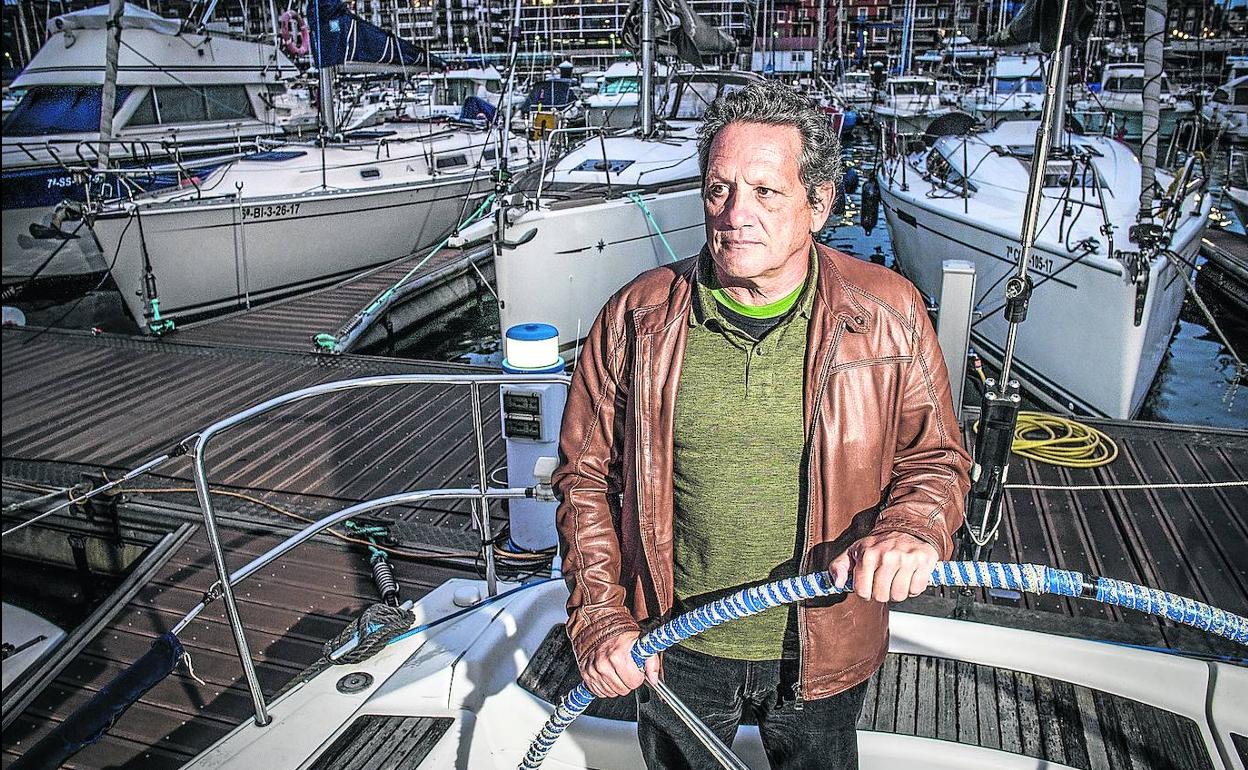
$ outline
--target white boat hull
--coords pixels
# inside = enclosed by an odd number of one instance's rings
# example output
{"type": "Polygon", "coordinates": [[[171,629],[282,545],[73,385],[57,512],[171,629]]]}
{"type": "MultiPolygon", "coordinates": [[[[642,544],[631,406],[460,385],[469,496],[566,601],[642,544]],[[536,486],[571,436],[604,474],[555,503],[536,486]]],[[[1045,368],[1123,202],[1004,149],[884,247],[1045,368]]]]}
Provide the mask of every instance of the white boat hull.
{"type": "MultiPolygon", "coordinates": [[[[1167,347],[1184,298],[1186,283],[1170,261],[1158,257],[1151,266],[1146,304],[1139,324],[1134,323],[1136,288],[1127,278],[1120,264],[1092,254],[1078,261],[1073,254],[1043,240],[1038,243],[1029,273],[1036,285],[1027,319],[1018,329],[1014,363],[1030,394],[1048,402],[1052,407],[1117,418],[1131,418],[1138,412],[1167,347]]],[[[1000,359],[1008,326],[998,309],[1003,303],[1004,276],[1014,271],[1019,249],[1019,217],[987,225],[966,216],[919,206],[913,197],[881,180],[882,201],[896,257],[904,273],[929,297],[940,296],[942,260],[966,260],[975,265],[979,311],[986,315],[972,327],[973,341],[989,360],[1000,359]]],[[[1202,201],[1204,216],[1180,228],[1173,242],[1174,251],[1190,263],[1198,248],[1211,201],[1207,194],[1202,201]]]]}
{"type": "MultiPolygon", "coordinates": [[[[170,205],[141,211],[142,233],[163,317],[186,318],[213,314],[312,288],[429,246],[452,230],[471,191],[484,191],[491,184],[485,176],[458,175],[444,181],[403,184],[361,191],[317,191],[296,195],[189,206],[170,205]]],[[[111,271],[128,309],[139,325],[151,311],[145,283],[144,245],[139,238],[138,218],[126,212],[116,212],[94,223],[106,253],[119,255],[111,271]]]]}
{"type": "Polygon", "coordinates": [[[574,353],[609,296],[642,272],[686,257],[697,254],[705,242],[704,215],[699,186],[681,191],[642,196],[672,251],[660,239],[639,206],[624,196],[567,208],[548,208],[524,213],[508,230],[507,239],[515,240],[536,227],[536,237],[514,249],[500,249],[495,261],[502,328],[529,322],[551,323],[559,330],[561,349],[574,353]]]}

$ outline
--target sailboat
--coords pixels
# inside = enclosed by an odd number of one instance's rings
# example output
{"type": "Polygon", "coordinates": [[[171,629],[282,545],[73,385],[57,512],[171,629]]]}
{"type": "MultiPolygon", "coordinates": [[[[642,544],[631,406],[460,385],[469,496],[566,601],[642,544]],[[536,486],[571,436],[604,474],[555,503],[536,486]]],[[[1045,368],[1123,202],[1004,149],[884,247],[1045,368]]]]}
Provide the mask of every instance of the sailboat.
{"type": "MultiPolygon", "coordinates": [[[[243,156],[182,189],[109,202],[88,215],[104,251],[116,258],[110,269],[129,314],[148,332],[161,333],[173,322],[204,317],[313,288],[430,246],[449,233],[470,211],[469,198],[487,193],[493,185],[487,169],[504,152],[518,170],[530,160],[526,142],[491,130],[489,123],[436,126],[426,123],[399,123],[376,126],[366,135],[302,144],[288,144],[243,156]]],[[[318,0],[320,22],[312,44],[323,74],[343,61],[349,45],[357,63],[417,68],[437,65],[428,55],[353,16],[342,3],[318,0]]],[[[323,103],[333,87],[322,86],[323,103]]],[[[334,114],[327,104],[322,114],[334,114]]]]}
{"type": "MultiPolygon", "coordinates": [[[[643,271],[697,253],[705,239],[696,131],[707,106],[716,98],[759,80],[753,73],[707,69],[681,70],[671,76],[664,98],[654,110],[651,92],[653,52],[642,46],[641,126],[631,135],[591,135],[556,160],[535,165],[517,184],[516,192],[497,217],[461,234],[462,239],[496,238],[495,268],[502,328],[530,322],[552,323],[559,331],[562,350],[573,358],[597,313],[611,294],[643,271]]],[[[735,49],[732,38],[713,28],[702,34],[688,24],[661,38],[667,50],[699,63],[703,56],[735,49]]],[[[687,19],[692,13],[680,0],[670,14],[687,19]]],[[[640,27],[635,4],[630,11],[634,31],[640,27]]],[[[644,37],[630,33],[626,25],[625,40],[644,37]]]]}
{"type": "MultiPolygon", "coordinates": [[[[992,129],[941,137],[917,152],[905,146],[889,153],[876,171],[882,202],[899,267],[929,297],[939,296],[943,259],[967,260],[976,268],[978,318],[971,335],[980,353],[998,363],[1012,347],[1015,369],[1032,396],[1055,410],[1126,419],[1136,416],[1166,351],[1185,293],[1189,273],[1213,204],[1201,158],[1193,155],[1177,172],[1155,171],[1156,187],[1144,173],[1156,164],[1142,161],[1125,144],[1107,137],[1075,134],[1059,123],[1050,130],[1056,140],[1043,169],[1035,169],[1037,121],[1007,121],[992,129]],[[1005,292],[1023,252],[1020,243],[1029,177],[1040,173],[1038,230],[1025,271],[1035,287],[1026,319],[1014,338],[1004,312],[1010,296],[1005,292]]],[[[1065,102],[1065,65],[1054,88],[1065,102]]],[[[1156,141],[1145,147],[1145,161],[1150,150],[1155,160],[1156,141]]]]}

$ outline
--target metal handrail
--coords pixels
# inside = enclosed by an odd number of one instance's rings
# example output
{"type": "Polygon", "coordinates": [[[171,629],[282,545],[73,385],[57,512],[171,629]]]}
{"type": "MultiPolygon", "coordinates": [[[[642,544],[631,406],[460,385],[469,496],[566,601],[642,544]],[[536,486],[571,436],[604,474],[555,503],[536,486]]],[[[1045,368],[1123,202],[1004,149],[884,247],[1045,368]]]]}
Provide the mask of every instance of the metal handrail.
{"type": "MultiPolygon", "coordinates": [[[[229,573],[216,523],[204,461],[207,445],[214,436],[279,407],[314,397],[363,388],[405,385],[466,385],[470,392],[478,471],[477,487],[464,490],[445,490],[449,494],[473,498],[479,502],[481,538],[486,545],[491,541],[488,502],[493,498],[516,496],[510,490],[490,489],[485,469],[483,428],[481,423],[480,390],[482,385],[524,384],[561,384],[567,387],[571,381],[569,375],[472,375],[396,374],[352,379],[320,384],[277,396],[214,423],[196,435],[190,449],[195,489],[204,516],[205,530],[218,577],[217,587],[225,608],[246,682],[252,697],[256,724],[263,727],[271,722],[232,589],[235,578],[229,573]]],[[[432,491],[406,493],[357,504],[304,529],[240,571],[239,580],[336,521],[364,510],[420,499],[432,499],[432,491]]],[[[484,547],[487,582],[491,595],[497,590],[493,549],[484,547]]],[[[179,630],[202,609],[201,605],[178,625],[179,630]]]]}
{"type": "MultiPolygon", "coordinates": [[[[544,185],[547,163],[551,155],[550,149],[553,145],[554,135],[559,134],[583,133],[588,134],[596,132],[605,137],[605,127],[601,126],[571,127],[554,129],[546,134],[546,144],[548,151],[543,154],[542,164],[538,179],[538,184],[535,196],[536,206],[541,207],[541,195],[544,185]]],[[[609,186],[609,162],[606,157],[605,140],[601,144],[604,166],[607,166],[606,172],[609,186]]]]}

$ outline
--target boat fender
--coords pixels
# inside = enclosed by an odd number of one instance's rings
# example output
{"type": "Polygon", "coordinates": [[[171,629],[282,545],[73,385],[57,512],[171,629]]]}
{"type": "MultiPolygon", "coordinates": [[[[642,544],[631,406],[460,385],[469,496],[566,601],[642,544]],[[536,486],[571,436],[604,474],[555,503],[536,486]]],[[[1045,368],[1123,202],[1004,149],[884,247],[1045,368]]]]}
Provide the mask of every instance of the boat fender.
{"type": "Polygon", "coordinates": [[[865,234],[869,235],[878,223],[880,203],[880,194],[878,184],[873,176],[863,183],[861,201],[860,222],[865,234]]]}
{"type": "Polygon", "coordinates": [[[851,195],[857,191],[860,179],[857,170],[853,168],[847,168],[844,172],[842,179],[842,187],[846,195],[851,195]]]}
{"type": "Polygon", "coordinates": [[[296,11],[288,10],[279,17],[279,29],[283,48],[293,56],[300,56],[308,53],[310,49],[310,34],[308,25],[301,15],[296,11]]]}

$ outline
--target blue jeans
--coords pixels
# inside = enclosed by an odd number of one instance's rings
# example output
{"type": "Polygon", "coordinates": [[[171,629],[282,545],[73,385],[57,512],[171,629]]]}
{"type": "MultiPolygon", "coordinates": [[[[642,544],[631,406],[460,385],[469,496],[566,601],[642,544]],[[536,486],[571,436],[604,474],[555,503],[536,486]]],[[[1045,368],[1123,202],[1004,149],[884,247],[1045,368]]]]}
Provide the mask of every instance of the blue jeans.
{"type": "MultiPolygon", "coordinates": [[[[743,661],[710,656],[676,646],[663,653],[663,682],[729,747],[747,708],[751,710],[759,727],[764,748],[772,770],[857,770],[856,725],[867,687],[865,682],[837,695],[803,702],[800,710],[795,708],[796,661],[743,661]]],[[[720,766],[678,717],[644,684],[638,691],[638,737],[649,770],[720,770],[720,766]]]]}

